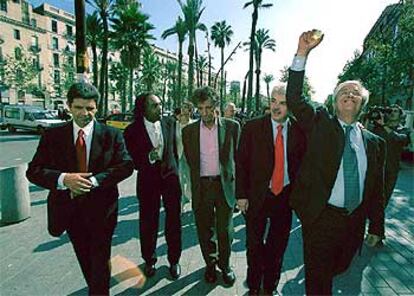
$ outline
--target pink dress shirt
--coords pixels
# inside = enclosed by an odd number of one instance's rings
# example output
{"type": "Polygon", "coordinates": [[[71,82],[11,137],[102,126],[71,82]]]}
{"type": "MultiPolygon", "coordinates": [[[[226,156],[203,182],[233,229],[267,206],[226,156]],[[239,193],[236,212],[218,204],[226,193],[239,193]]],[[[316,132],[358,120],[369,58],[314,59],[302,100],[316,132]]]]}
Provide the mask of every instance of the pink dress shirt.
{"type": "Polygon", "coordinates": [[[216,119],[214,126],[210,129],[204,125],[203,121],[201,119],[200,126],[200,176],[216,176],[220,175],[219,158],[219,152],[218,129],[218,124],[216,119]]]}

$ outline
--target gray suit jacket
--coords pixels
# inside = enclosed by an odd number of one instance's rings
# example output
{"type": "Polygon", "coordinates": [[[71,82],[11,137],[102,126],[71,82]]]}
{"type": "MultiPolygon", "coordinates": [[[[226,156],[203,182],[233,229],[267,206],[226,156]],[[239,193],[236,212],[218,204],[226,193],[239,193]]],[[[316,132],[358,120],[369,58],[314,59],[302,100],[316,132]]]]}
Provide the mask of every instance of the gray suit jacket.
{"type": "MultiPolygon", "coordinates": [[[[239,124],[235,121],[223,118],[218,118],[218,125],[219,151],[220,171],[221,181],[225,197],[229,207],[233,208],[236,202],[235,195],[235,173],[236,155],[240,130],[239,124]]],[[[200,196],[200,123],[200,119],[184,128],[182,132],[184,151],[190,169],[192,193],[193,207],[195,209],[199,206],[200,196]]]]}

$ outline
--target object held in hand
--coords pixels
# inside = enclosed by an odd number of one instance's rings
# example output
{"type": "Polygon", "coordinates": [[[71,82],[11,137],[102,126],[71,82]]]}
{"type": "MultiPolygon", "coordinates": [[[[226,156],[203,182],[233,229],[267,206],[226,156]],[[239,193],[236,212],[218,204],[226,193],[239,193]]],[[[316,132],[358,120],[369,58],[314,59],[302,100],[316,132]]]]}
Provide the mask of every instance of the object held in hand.
{"type": "Polygon", "coordinates": [[[312,39],[317,40],[321,39],[321,38],[323,35],[322,31],[318,30],[313,30],[312,33],[312,39]]]}

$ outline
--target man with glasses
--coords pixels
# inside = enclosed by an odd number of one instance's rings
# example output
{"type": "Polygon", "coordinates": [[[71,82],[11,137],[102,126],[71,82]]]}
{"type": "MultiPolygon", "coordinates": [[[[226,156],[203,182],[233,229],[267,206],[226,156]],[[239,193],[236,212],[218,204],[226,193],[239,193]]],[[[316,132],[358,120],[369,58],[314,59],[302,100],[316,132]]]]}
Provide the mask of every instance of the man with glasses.
{"type": "Polygon", "coordinates": [[[315,107],[302,96],[305,66],[308,53],[322,41],[323,35],[318,36],[317,30],[304,32],[299,39],[298,49],[289,73],[287,92],[287,106],[296,118],[299,125],[308,137],[307,149],[290,197],[290,204],[301,220],[304,248],[306,295],[331,295],[333,277],[347,269],[354,255],[362,245],[365,229],[366,217],[370,218],[367,241],[372,246],[376,244],[384,234],[384,176],[383,171],[385,155],[385,145],[383,140],[361,127],[358,119],[362,109],[368,100],[368,91],[357,81],[345,81],[335,88],[333,96],[334,116],[323,107],[315,107]]]}

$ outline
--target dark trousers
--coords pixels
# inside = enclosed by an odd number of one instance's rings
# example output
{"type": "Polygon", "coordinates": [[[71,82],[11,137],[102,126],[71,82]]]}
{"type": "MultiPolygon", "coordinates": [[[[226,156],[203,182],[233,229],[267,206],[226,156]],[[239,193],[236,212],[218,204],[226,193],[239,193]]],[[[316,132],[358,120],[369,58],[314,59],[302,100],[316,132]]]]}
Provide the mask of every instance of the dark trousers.
{"type": "Polygon", "coordinates": [[[247,261],[248,265],[247,274],[247,284],[250,289],[259,289],[263,279],[263,287],[268,290],[272,291],[276,289],[276,284],[280,277],[284,253],[286,249],[290,233],[292,216],[292,211],[288,204],[286,189],[276,196],[269,190],[266,196],[261,209],[254,216],[247,214],[246,219],[247,243],[247,261]],[[269,221],[269,228],[266,237],[264,232],[269,221]]]}
{"type": "Polygon", "coordinates": [[[70,225],[67,230],[68,235],[72,244],[89,290],[89,295],[109,295],[110,271],[111,243],[112,238],[116,224],[117,218],[117,212],[110,215],[102,224],[96,223],[87,210],[79,207],[70,225]]]}
{"type": "Polygon", "coordinates": [[[195,219],[200,246],[205,263],[209,266],[218,264],[219,268],[223,270],[229,268],[231,250],[231,246],[233,238],[233,221],[232,216],[234,208],[230,208],[226,201],[220,180],[212,181],[201,179],[200,183],[201,199],[197,207],[194,211],[195,219]],[[216,234],[217,242],[214,238],[214,234],[216,234]]]}
{"type": "Polygon", "coordinates": [[[159,218],[161,203],[161,198],[165,211],[165,233],[168,250],[168,260],[170,264],[174,264],[178,263],[180,258],[182,249],[181,232],[181,209],[180,205],[181,201],[181,191],[177,175],[171,175],[164,180],[159,174],[152,176],[147,183],[148,177],[138,181],[137,187],[140,208],[139,209],[139,226],[141,249],[142,256],[147,264],[155,264],[157,258],[155,253],[159,223],[159,218]]]}
{"type": "Polygon", "coordinates": [[[309,226],[303,227],[304,254],[306,293],[308,295],[332,295],[332,287],[333,277],[345,271],[349,266],[355,254],[362,244],[365,227],[365,218],[362,207],[357,208],[352,215],[348,215],[338,208],[327,206],[313,224],[309,226]]]}

